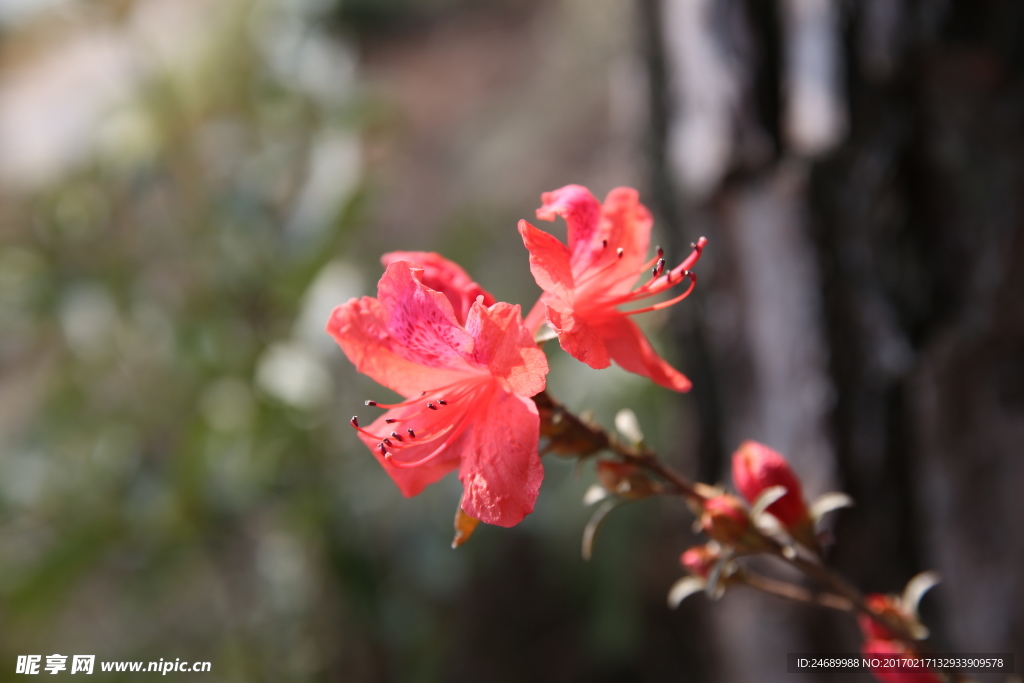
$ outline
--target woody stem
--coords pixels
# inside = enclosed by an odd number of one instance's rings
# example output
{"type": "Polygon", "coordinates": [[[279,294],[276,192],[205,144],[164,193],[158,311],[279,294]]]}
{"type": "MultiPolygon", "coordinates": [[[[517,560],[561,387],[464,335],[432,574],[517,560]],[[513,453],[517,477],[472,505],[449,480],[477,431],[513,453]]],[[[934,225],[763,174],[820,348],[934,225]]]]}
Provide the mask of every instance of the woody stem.
{"type": "MultiPolygon", "coordinates": [[[[664,492],[682,496],[692,503],[702,504],[707,498],[695,484],[660,459],[656,453],[644,446],[633,447],[623,443],[600,426],[584,420],[568,411],[544,391],[533,398],[541,414],[541,434],[551,439],[550,451],[588,456],[602,450],[610,450],[623,459],[645,469],[669,485],[664,492]]],[[[859,612],[904,640],[913,643],[922,654],[935,654],[934,649],[918,639],[901,623],[876,612],[868,606],[862,593],[841,575],[818,562],[789,551],[778,541],[754,526],[754,530],[771,549],[770,553],[795,568],[826,589],[828,593],[807,593],[808,597],[818,595],[833,603],[825,606],[833,607],[843,601],[846,606],[840,609],[859,612]]],[[[761,585],[753,587],[780,595],[785,591],[791,593],[783,598],[797,595],[792,589],[804,590],[797,586],[759,577],[753,580],[761,585]]],[[[970,679],[948,669],[944,673],[955,683],[966,682],[970,679]]],[[[825,604],[812,599],[815,604],[825,604]]]]}
{"type": "Polygon", "coordinates": [[[622,458],[647,470],[666,482],[670,488],[665,492],[683,496],[694,503],[702,503],[705,498],[687,478],[662,462],[654,452],[646,448],[635,448],[623,443],[600,426],[583,420],[569,411],[544,391],[533,397],[541,417],[541,435],[552,439],[549,449],[555,452],[572,453],[585,457],[601,450],[611,450],[622,458]]]}
{"type": "Polygon", "coordinates": [[[846,598],[832,593],[813,591],[797,585],[767,577],[759,574],[744,570],[734,576],[744,584],[762,592],[798,602],[822,606],[842,611],[850,611],[854,609],[852,603],[846,598]]]}

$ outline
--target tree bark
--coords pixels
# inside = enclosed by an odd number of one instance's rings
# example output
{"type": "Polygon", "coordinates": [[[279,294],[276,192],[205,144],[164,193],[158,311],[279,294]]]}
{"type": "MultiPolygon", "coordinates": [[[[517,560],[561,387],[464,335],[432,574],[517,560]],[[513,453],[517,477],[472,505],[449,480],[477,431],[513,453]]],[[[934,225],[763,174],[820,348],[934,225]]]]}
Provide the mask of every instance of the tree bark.
{"type": "MultiPolygon", "coordinates": [[[[838,487],[855,497],[857,508],[839,513],[830,560],[866,591],[897,592],[919,570],[937,569],[945,581],[924,604],[924,617],[942,647],[955,652],[1010,652],[1024,640],[1024,499],[1017,491],[1024,483],[1024,295],[1024,228],[1021,217],[1024,6],[1014,0],[936,3],[865,0],[844,5],[806,0],[713,3],[643,0],[648,29],[660,35],[664,51],[647,48],[652,87],[652,181],[660,214],[679,228],[675,248],[705,232],[712,241],[702,266],[698,312],[677,324],[679,342],[694,361],[706,360],[705,387],[697,382],[702,470],[727,478],[727,455],[743,437],[761,440],[789,455],[811,495],[838,487]],[[697,132],[731,140],[678,142],[697,132]],[[708,95],[700,78],[728,79],[708,95]],[[678,44],[698,32],[703,46],[678,44]],[[699,59],[721,61],[714,68],[700,67],[699,59]],[[712,128],[699,120],[702,116],[719,117],[712,128]],[[725,163],[709,151],[729,150],[725,163]]],[[[854,652],[859,646],[856,630],[844,619],[738,595],[715,606],[721,681],[779,681],[766,663],[799,648],[854,652]]]]}

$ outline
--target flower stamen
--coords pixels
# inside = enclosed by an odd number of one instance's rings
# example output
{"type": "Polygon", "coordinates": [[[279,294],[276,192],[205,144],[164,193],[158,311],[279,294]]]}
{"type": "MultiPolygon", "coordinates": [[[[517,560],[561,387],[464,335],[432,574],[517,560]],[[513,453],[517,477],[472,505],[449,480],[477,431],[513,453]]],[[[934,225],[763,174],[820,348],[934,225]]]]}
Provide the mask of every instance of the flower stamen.
{"type": "Polygon", "coordinates": [[[631,315],[659,310],[669,307],[681,301],[690,295],[695,287],[696,283],[696,275],[691,271],[686,270],[683,275],[683,279],[688,277],[691,281],[689,286],[683,293],[678,296],[660,303],[644,308],[625,312],[626,315],[631,315]]]}

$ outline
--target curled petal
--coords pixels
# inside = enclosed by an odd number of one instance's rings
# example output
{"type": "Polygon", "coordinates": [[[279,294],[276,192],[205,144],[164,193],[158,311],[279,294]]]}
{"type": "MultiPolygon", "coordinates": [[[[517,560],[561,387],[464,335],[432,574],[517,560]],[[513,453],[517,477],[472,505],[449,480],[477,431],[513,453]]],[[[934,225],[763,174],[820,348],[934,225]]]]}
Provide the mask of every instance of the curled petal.
{"type": "MultiPolygon", "coordinates": [[[[647,271],[641,272],[642,266],[647,259],[652,221],[650,213],[639,201],[638,193],[632,188],[621,187],[611,190],[605,200],[600,233],[602,245],[607,240],[608,247],[603,249],[603,260],[594,264],[601,270],[593,276],[584,275],[574,269],[579,284],[576,297],[611,297],[628,293],[640,275],[649,276],[647,271]]],[[[574,268],[578,262],[574,252],[574,268]]]]}
{"type": "Polygon", "coordinates": [[[602,369],[610,366],[611,358],[601,330],[588,323],[585,319],[569,310],[563,310],[557,301],[547,302],[547,319],[558,335],[560,344],[565,351],[578,360],[596,369],[602,369]]]}
{"type": "Polygon", "coordinates": [[[421,281],[423,271],[410,262],[396,260],[388,266],[378,285],[378,298],[385,327],[405,357],[414,362],[430,367],[469,370],[467,359],[472,357],[474,341],[471,335],[460,325],[450,301],[444,294],[428,288],[421,281]]]}
{"type": "Polygon", "coordinates": [[[533,340],[533,336],[522,323],[519,306],[501,302],[488,307],[479,299],[470,310],[465,328],[475,339],[474,362],[487,367],[492,375],[506,380],[512,391],[520,396],[531,397],[544,390],[548,365],[546,356],[533,340]]]}
{"type": "Polygon", "coordinates": [[[689,379],[662,359],[652,347],[642,332],[635,323],[624,316],[610,319],[601,325],[599,334],[603,340],[611,359],[627,371],[646,376],[661,386],[681,392],[688,392],[692,386],[689,379]]]}
{"type": "Polygon", "coordinates": [[[543,193],[541,198],[542,206],[535,212],[538,219],[551,221],[558,215],[565,219],[568,229],[568,245],[573,257],[574,269],[592,262],[602,251],[601,238],[598,232],[601,225],[601,205],[588,189],[579,185],[568,185],[554,191],[543,193]]]}
{"type": "Polygon", "coordinates": [[[531,399],[495,390],[493,398],[486,404],[470,429],[465,430],[470,440],[462,450],[462,462],[458,475],[464,486],[463,509],[467,514],[485,523],[506,527],[514,526],[533,510],[543,477],[543,466],[538,455],[539,419],[536,407],[531,399]]]}
{"type": "Polygon", "coordinates": [[[521,220],[518,227],[524,243],[530,254],[530,269],[538,285],[547,293],[567,303],[573,302],[574,281],[570,263],[571,257],[569,250],[557,238],[537,228],[525,220],[521,220]]]}
{"type": "Polygon", "coordinates": [[[381,262],[386,267],[397,261],[407,261],[423,269],[421,281],[427,287],[445,295],[451,303],[457,319],[460,323],[464,324],[470,308],[479,296],[483,296],[484,305],[491,306],[495,301],[494,297],[473,280],[460,266],[434,252],[410,252],[396,251],[382,255],[381,262]]]}

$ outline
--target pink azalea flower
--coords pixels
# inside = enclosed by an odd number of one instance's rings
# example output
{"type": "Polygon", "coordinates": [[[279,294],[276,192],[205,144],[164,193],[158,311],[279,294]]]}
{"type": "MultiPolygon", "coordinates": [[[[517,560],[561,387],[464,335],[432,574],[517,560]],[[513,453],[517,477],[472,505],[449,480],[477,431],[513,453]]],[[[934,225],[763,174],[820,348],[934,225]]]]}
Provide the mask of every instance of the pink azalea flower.
{"type": "Polygon", "coordinates": [[[632,188],[616,188],[609,193],[603,205],[583,186],[571,185],[542,195],[542,206],[537,211],[537,218],[553,221],[557,214],[566,220],[568,228],[568,246],[524,220],[519,222],[519,231],[530,254],[531,271],[544,294],[527,319],[527,327],[536,331],[545,317],[557,334],[562,347],[575,358],[595,368],[607,368],[612,360],[628,371],[648,377],[662,386],[681,392],[690,390],[691,382],[661,358],[629,316],[670,306],[689,295],[697,281],[690,270],[699,258],[707,239],[698,240],[692,253],[677,267],[667,270],[661,249],[652,260],[647,258],[652,220],[648,210],[638,202],[638,193],[632,188]],[[685,291],[674,298],[636,310],[623,311],[618,308],[665,292],[685,281],[690,282],[685,291]],[[646,281],[634,288],[634,282],[649,271],[646,281]]]}
{"type": "Polygon", "coordinates": [[[436,254],[387,254],[388,267],[378,284],[378,297],[354,298],[334,310],[326,327],[358,370],[408,399],[394,404],[366,402],[388,410],[364,429],[355,416],[351,423],[405,496],[412,496],[456,468],[464,488],[461,506],[467,514],[488,524],[513,527],[532,511],[544,473],[538,453],[539,416],[531,397],[543,390],[548,369],[546,358],[522,323],[519,306],[496,302],[459,268],[436,254]],[[415,258],[415,264],[399,257],[415,258]]]}

